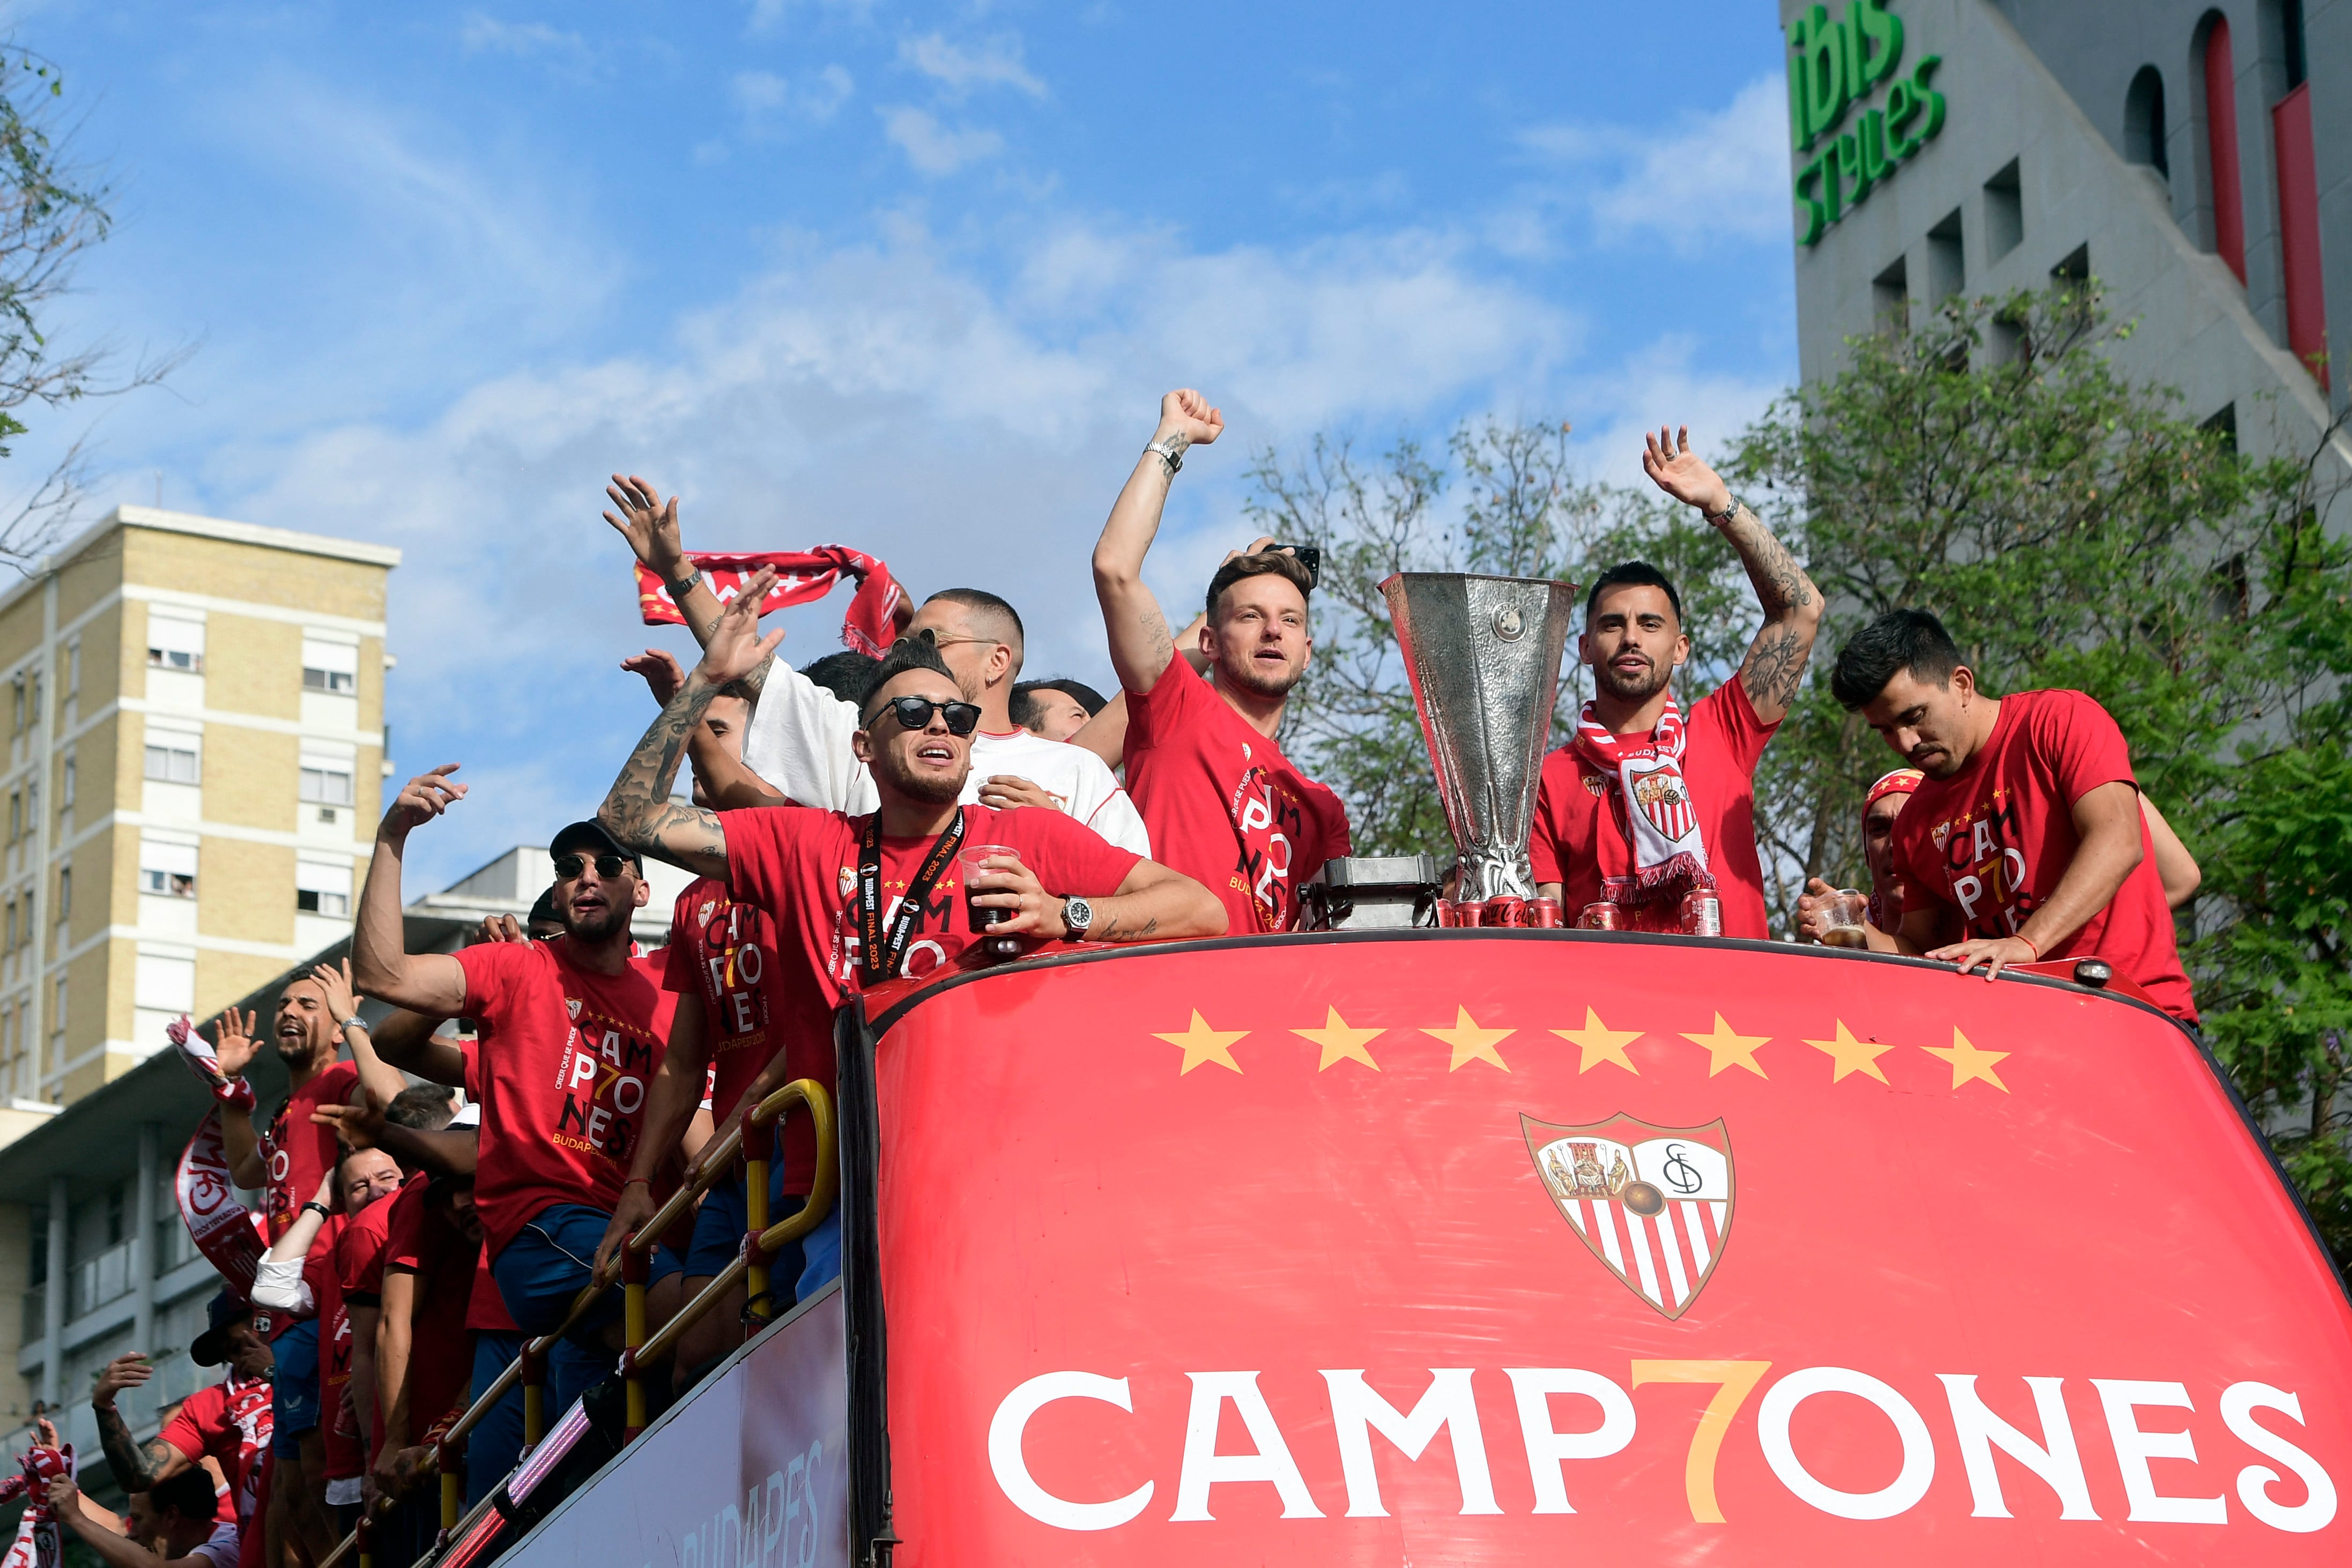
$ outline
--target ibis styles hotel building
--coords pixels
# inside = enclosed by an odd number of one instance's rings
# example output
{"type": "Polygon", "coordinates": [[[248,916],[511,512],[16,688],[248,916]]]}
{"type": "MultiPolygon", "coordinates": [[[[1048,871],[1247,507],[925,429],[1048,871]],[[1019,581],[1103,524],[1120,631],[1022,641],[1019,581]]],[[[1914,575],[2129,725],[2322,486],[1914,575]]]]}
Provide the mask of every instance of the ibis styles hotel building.
{"type": "MultiPolygon", "coordinates": [[[[1801,368],[1809,382],[1837,369],[1850,338],[1912,319],[1955,293],[1996,294],[2095,276],[2115,318],[2136,325],[2114,354],[2128,377],[2178,389],[2191,417],[2228,429],[2249,455],[2311,455],[2352,396],[2352,0],[1850,0],[1834,6],[1782,0],[1780,14],[1788,46],[1801,368]]],[[[2352,444],[2337,433],[2326,467],[2352,471],[2352,444]]]]}

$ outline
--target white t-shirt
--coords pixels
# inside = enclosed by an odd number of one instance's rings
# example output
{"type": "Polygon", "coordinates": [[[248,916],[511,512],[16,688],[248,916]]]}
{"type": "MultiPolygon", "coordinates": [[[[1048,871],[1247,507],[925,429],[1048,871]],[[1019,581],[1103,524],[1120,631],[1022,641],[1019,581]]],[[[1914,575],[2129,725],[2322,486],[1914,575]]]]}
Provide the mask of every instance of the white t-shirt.
{"type": "MultiPolygon", "coordinates": [[[[744,735],[743,758],[747,766],[795,804],[862,815],[879,803],[866,767],[855,756],[851,737],[858,728],[856,709],[779,660],[772,664],[744,735]]],[[[1055,799],[1065,811],[1117,847],[1149,857],[1149,835],[1129,798],[1102,759],[1082,747],[1049,740],[1017,727],[1007,735],[976,731],[971,738],[971,769],[961,800],[974,804],[988,776],[1002,775],[1028,779],[1055,799]]]]}
{"type": "Polygon", "coordinates": [[[236,1568],[239,1560],[241,1541],[237,1525],[232,1521],[222,1521],[217,1524],[210,1536],[188,1554],[188,1560],[201,1560],[217,1568],[236,1568]]]}

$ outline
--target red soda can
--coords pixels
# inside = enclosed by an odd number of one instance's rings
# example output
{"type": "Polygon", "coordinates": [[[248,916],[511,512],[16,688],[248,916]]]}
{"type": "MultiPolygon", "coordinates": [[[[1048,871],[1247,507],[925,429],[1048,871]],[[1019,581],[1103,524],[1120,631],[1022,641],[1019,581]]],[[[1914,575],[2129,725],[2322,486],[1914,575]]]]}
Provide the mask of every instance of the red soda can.
{"type": "Polygon", "coordinates": [[[1527,907],[1527,924],[1532,927],[1550,929],[1561,927],[1565,924],[1563,905],[1561,900],[1550,898],[1538,898],[1528,901],[1527,907]]]}
{"type": "MultiPolygon", "coordinates": [[[[1436,902],[1436,912],[1437,923],[1440,927],[1458,927],[1465,924],[1462,916],[1463,905],[1455,901],[1440,898],[1436,902]]],[[[1472,905],[1474,917],[1468,924],[1475,925],[1475,906],[1472,905]]]]}
{"type": "Polygon", "coordinates": [[[1504,895],[1491,898],[1486,901],[1478,924],[1489,927],[1519,927],[1526,924],[1525,909],[1526,900],[1518,896],[1504,895]]]}
{"type": "Polygon", "coordinates": [[[1621,929],[1620,911],[1614,904],[1603,901],[1590,904],[1583,908],[1577,924],[1579,928],[1612,931],[1621,929]]]}
{"type": "Polygon", "coordinates": [[[1686,895],[1682,904],[1682,927],[1684,934],[1706,936],[1718,936],[1722,935],[1721,902],[1717,893],[1707,890],[1697,890],[1686,895]]]}

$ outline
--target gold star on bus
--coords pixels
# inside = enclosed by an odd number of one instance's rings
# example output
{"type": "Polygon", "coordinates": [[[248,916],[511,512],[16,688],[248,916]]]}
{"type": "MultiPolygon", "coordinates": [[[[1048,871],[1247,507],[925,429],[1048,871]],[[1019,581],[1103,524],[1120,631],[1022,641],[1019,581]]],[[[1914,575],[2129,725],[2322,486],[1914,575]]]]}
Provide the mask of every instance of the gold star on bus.
{"type": "Polygon", "coordinates": [[[1891,1050],[1892,1046],[1856,1040],[1841,1019],[1836,1022],[1834,1039],[1828,1040],[1806,1039],[1806,1043],[1832,1057],[1835,1064],[1832,1082],[1839,1082],[1850,1073],[1860,1071],[1885,1084],[1889,1082],[1876,1061],[1877,1057],[1891,1050]]]}
{"type": "Polygon", "coordinates": [[[1471,1061],[1483,1061],[1507,1072],[1510,1071],[1495,1048],[1500,1040],[1516,1031],[1510,1029],[1485,1029],[1476,1025],[1465,1008],[1457,1007],[1457,1021],[1451,1029],[1428,1028],[1424,1031],[1454,1048],[1449,1071],[1456,1071],[1471,1061]]]}
{"type": "Polygon", "coordinates": [[[1956,1027],[1953,1031],[1953,1045],[1949,1047],[1922,1047],[1927,1053],[1944,1059],[1952,1068],[1952,1087],[1955,1091],[1970,1080],[1979,1079],[2007,1093],[2007,1087],[1994,1070],[1994,1064],[2011,1053],[1984,1051],[1975,1047],[1956,1027]]]}
{"type": "Polygon", "coordinates": [[[1327,1023],[1322,1029],[1293,1030],[1322,1048],[1318,1071],[1327,1070],[1342,1060],[1353,1060],[1377,1071],[1379,1067],[1367,1050],[1370,1041],[1387,1031],[1380,1028],[1361,1029],[1349,1027],[1335,1008],[1327,1008],[1327,1023]]]}
{"type": "Polygon", "coordinates": [[[1231,1046],[1250,1031],[1240,1030],[1218,1031],[1211,1029],[1199,1011],[1193,1010],[1188,1030],[1175,1033],[1156,1032],[1155,1037],[1181,1048],[1184,1053],[1180,1076],[1206,1062],[1213,1061],[1237,1073],[1243,1071],[1231,1054],[1231,1046]]]}
{"type": "Polygon", "coordinates": [[[1646,1031],[1641,1030],[1612,1030],[1605,1027],[1595,1010],[1588,1007],[1585,1025],[1580,1030],[1552,1030],[1553,1033],[1578,1045],[1580,1051],[1580,1072],[1589,1071],[1599,1062],[1609,1061],[1637,1076],[1640,1071],[1626,1055],[1626,1048],[1646,1031]]]}
{"type": "Polygon", "coordinates": [[[1768,1077],[1755,1059],[1756,1050],[1769,1041],[1771,1037],[1745,1037],[1734,1031],[1720,1013],[1714,1013],[1714,1029],[1711,1034],[1684,1032],[1681,1037],[1709,1051],[1711,1060],[1709,1071],[1710,1078],[1734,1064],[1742,1067],[1759,1077],[1768,1077]]]}

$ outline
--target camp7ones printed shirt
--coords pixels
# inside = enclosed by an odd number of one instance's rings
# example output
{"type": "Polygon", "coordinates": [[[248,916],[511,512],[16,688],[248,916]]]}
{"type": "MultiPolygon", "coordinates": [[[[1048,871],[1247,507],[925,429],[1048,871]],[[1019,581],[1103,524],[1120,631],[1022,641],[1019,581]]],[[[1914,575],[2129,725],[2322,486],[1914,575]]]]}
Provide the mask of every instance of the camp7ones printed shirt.
{"type": "Polygon", "coordinates": [[[717,1118],[726,1117],[772,1058],[782,1040],[770,1020],[785,1013],[790,1003],[780,995],[787,970],[777,963],[773,925],[760,908],[732,899],[724,881],[699,877],[682,891],[675,902],[669,941],[664,951],[664,986],[674,993],[698,993],[704,1005],[704,1029],[712,1074],[711,1111],[717,1118]]]}
{"type": "Polygon", "coordinates": [[[481,944],[456,954],[467,977],[466,1012],[478,1021],[481,1115],[476,1196],[489,1252],[493,1257],[542,1208],[560,1202],[583,1204],[608,1211],[615,1207],[642,1130],[648,1089],[667,1040],[676,995],[660,987],[660,958],[632,958],[617,976],[597,975],[567,963],[571,937],[548,942],[481,944]]]}
{"type": "Polygon", "coordinates": [[[1181,657],[1172,659],[1149,694],[1128,693],[1129,725],[1126,747],[1129,788],[1160,862],[1205,884],[1226,907],[1229,936],[1291,930],[1299,924],[1298,885],[1312,879],[1327,860],[1350,853],[1346,809],[1333,790],[1305,777],[1284,755],[1276,742],[1250,727],[1181,657]]]}

